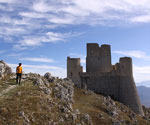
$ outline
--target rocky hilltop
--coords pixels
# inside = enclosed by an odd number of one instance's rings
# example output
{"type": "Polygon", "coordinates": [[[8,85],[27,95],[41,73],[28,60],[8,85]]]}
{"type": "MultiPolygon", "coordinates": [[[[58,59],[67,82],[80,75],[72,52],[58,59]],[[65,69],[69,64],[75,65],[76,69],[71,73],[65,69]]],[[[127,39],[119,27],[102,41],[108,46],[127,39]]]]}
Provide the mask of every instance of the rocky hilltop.
{"type": "Polygon", "coordinates": [[[22,83],[21,85],[15,85],[15,74],[10,72],[5,73],[7,72],[3,71],[5,72],[1,72],[3,77],[1,77],[0,84],[0,124],[5,125],[150,125],[150,109],[143,107],[145,113],[144,117],[139,115],[135,113],[126,106],[116,101],[112,100],[109,96],[105,97],[101,95],[96,94],[92,91],[78,88],[74,86],[74,84],[71,80],[66,78],[64,79],[54,77],[49,73],[47,73],[43,76],[36,74],[31,73],[27,74],[23,74],[22,83]]]}
{"type": "Polygon", "coordinates": [[[0,79],[1,79],[5,76],[6,76],[12,73],[12,69],[3,61],[1,59],[0,64],[0,79]]]}

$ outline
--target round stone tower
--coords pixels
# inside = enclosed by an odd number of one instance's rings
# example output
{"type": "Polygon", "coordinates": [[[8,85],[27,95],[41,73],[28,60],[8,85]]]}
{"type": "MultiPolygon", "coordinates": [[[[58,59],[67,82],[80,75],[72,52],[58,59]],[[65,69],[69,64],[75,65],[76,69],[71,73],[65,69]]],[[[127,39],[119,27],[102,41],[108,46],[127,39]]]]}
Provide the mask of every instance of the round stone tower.
{"type": "Polygon", "coordinates": [[[143,116],[144,115],[141,103],[140,102],[140,101],[137,90],[134,80],[133,76],[132,65],[132,59],[128,57],[123,57],[125,58],[120,58],[119,68],[120,76],[120,83],[119,87],[120,85],[119,92],[119,98],[120,102],[121,102],[130,107],[135,113],[140,114],[143,116]]]}
{"type": "Polygon", "coordinates": [[[81,66],[80,65],[80,58],[73,58],[67,57],[67,77],[71,79],[72,79],[72,81],[76,84],[80,84],[81,82],[80,75],[83,71],[83,67],[81,66]]]}

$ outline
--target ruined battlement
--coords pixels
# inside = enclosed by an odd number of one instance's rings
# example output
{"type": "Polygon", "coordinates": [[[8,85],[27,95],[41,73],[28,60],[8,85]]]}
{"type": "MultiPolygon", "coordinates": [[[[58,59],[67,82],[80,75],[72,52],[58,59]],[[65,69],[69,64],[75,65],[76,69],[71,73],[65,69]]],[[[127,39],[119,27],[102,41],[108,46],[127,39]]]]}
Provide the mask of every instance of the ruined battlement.
{"type": "Polygon", "coordinates": [[[119,62],[114,65],[112,65],[112,71],[110,72],[115,72],[117,74],[124,76],[133,76],[132,65],[132,58],[128,57],[124,57],[120,58],[119,62]]]}
{"type": "Polygon", "coordinates": [[[70,62],[70,65],[75,66],[79,66],[80,64],[80,58],[72,58],[68,57],[68,61],[70,62]]]}
{"type": "Polygon", "coordinates": [[[100,57],[104,55],[110,55],[110,45],[108,45],[104,44],[99,47],[100,46],[96,43],[88,43],[87,46],[87,57],[95,56],[100,57]]]}
{"type": "Polygon", "coordinates": [[[111,59],[110,45],[107,45],[105,44],[100,47],[99,46],[97,43],[88,43],[87,46],[87,50],[86,65],[86,72],[110,72],[112,70],[111,59]]]}
{"type": "Polygon", "coordinates": [[[81,82],[80,78],[80,74],[83,72],[83,68],[80,64],[80,58],[73,58],[67,57],[67,77],[73,79],[71,80],[75,83],[79,83],[78,82],[80,83],[81,82]]]}
{"type": "Polygon", "coordinates": [[[83,68],[80,64],[80,58],[72,58],[68,57],[67,60],[67,77],[71,79],[76,84],[74,85],[82,86],[86,86],[86,88],[98,93],[109,96],[118,101],[123,103],[128,106],[135,112],[139,114],[144,115],[135,84],[133,76],[132,62],[132,58],[128,57],[124,57],[120,58],[119,62],[114,65],[111,64],[111,46],[109,45],[104,44],[100,46],[96,43],[88,43],[87,46],[86,68],[86,72],[83,72],[83,68]]]}

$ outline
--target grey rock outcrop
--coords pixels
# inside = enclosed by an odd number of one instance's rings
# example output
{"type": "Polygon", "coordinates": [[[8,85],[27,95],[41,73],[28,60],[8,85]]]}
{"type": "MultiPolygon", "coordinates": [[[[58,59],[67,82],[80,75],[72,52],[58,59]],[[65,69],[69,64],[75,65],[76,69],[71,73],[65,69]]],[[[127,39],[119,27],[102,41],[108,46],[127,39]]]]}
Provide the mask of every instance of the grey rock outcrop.
{"type": "Polygon", "coordinates": [[[11,74],[12,72],[11,66],[10,68],[4,61],[0,61],[0,79],[6,76],[7,75],[11,74]]]}
{"type": "MultiPolygon", "coordinates": [[[[83,124],[92,125],[92,121],[90,116],[87,114],[81,113],[80,111],[76,112],[73,108],[74,98],[73,100],[74,92],[74,84],[71,79],[66,78],[62,79],[60,79],[56,77],[51,76],[51,74],[50,73],[46,73],[43,78],[43,76],[34,77],[34,81],[33,84],[39,87],[40,90],[49,97],[48,100],[49,104],[50,102],[50,107],[58,107],[59,110],[56,112],[60,112],[60,114],[63,114],[58,121],[54,123],[54,121],[51,121],[48,123],[53,124],[64,124],[66,120],[70,119],[71,124],[72,123],[76,123],[74,122],[79,121],[83,123],[83,124]]],[[[68,120],[67,122],[69,122],[68,120]]]]}
{"type": "Polygon", "coordinates": [[[47,73],[46,72],[44,76],[48,81],[49,82],[55,82],[56,78],[50,75],[52,74],[48,72],[47,73]]]}
{"type": "Polygon", "coordinates": [[[40,78],[36,78],[38,79],[35,79],[33,84],[38,86],[43,85],[44,85],[44,83],[42,79],[40,78]]]}
{"type": "Polygon", "coordinates": [[[50,72],[46,72],[48,73],[45,73],[44,77],[47,79],[50,79],[52,77],[50,72]]]}

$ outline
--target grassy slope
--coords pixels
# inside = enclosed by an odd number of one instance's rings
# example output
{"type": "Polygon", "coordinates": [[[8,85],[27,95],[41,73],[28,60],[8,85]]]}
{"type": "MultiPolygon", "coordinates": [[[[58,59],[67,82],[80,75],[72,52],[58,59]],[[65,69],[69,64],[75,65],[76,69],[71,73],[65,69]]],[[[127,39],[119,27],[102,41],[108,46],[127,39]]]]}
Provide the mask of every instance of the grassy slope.
{"type": "Polygon", "coordinates": [[[4,102],[2,103],[0,103],[0,109],[4,109],[3,110],[0,114],[1,115],[0,119],[0,123],[5,125],[6,124],[10,124],[10,123],[15,125],[18,124],[18,125],[23,124],[23,117],[21,117],[20,118],[19,113],[23,111],[27,117],[31,122],[33,125],[36,124],[42,125],[43,121],[47,122],[51,119],[54,119],[52,120],[57,121],[57,117],[56,113],[54,117],[51,112],[57,112],[57,108],[55,107],[51,108],[50,106],[51,102],[47,100],[51,99],[50,98],[48,94],[47,97],[45,94],[40,91],[38,87],[32,85],[32,82],[28,82],[23,85],[19,86],[12,90],[10,90],[10,92],[6,94],[2,97],[0,98],[0,102],[4,102]]]}
{"type": "MultiPolygon", "coordinates": [[[[76,109],[80,109],[79,110],[84,113],[88,113],[92,118],[93,123],[96,125],[107,125],[112,124],[113,120],[108,114],[107,111],[109,110],[108,107],[103,104],[103,96],[94,94],[90,93],[92,94],[85,94],[85,90],[83,90],[76,88],[75,90],[75,94],[74,98],[75,104],[72,106],[76,109]],[[104,119],[100,118],[99,114],[103,114],[104,119]]],[[[134,124],[133,123],[133,122],[129,117],[129,112],[133,112],[130,109],[125,106],[123,107],[128,111],[129,111],[128,113],[120,112],[119,115],[118,119],[122,119],[126,121],[126,123],[134,124]]],[[[137,121],[138,119],[138,124],[141,125],[149,125],[150,123],[148,123],[142,118],[137,115],[136,114],[137,121]]],[[[124,106],[123,105],[117,102],[116,103],[118,107],[124,106]]]]}
{"type": "MultiPolygon", "coordinates": [[[[66,113],[63,113],[60,109],[58,104],[62,102],[61,101],[53,96],[53,92],[49,95],[44,94],[44,93],[38,86],[34,86],[33,83],[33,81],[27,81],[23,83],[21,84],[23,85],[17,85],[17,87],[16,88],[11,90],[6,94],[5,94],[1,97],[0,98],[0,125],[22,125],[27,123],[29,119],[31,125],[46,125],[51,124],[50,121],[52,121],[52,123],[56,123],[56,125],[75,125],[81,122],[79,119],[75,120],[74,124],[72,121],[72,117],[69,116],[68,118],[65,117],[66,113]],[[58,120],[59,122],[62,117],[64,121],[58,123],[58,120]],[[24,118],[21,114],[21,112],[24,112],[24,118]]],[[[54,83],[50,83],[52,84],[48,87],[52,88],[54,87],[54,83]]]]}
{"type": "Polygon", "coordinates": [[[102,97],[100,96],[96,96],[92,94],[84,94],[85,91],[83,90],[81,90],[77,88],[75,90],[75,94],[74,98],[75,104],[72,106],[76,109],[79,109],[81,112],[89,114],[92,118],[93,123],[98,125],[99,124],[110,124],[112,123],[109,117],[106,116],[108,115],[104,112],[106,112],[106,108],[103,104],[103,107],[102,104],[99,103],[102,102],[102,97]],[[105,119],[100,119],[99,114],[102,113],[104,115],[105,119]]]}
{"type": "Polygon", "coordinates": [[[0,80],[0,92],[7,88],[9,85],[15,85],[15,80],[7,80],[9,79],[9,75],[8,77],[3,79],[4,80],[0,80]]]}
{"type": "MultiPolygon", "coordinates": [[[[32,85],[32,81],[28,81],[23,84],[24,85],[18,86],[15,89],[11,90],[6,94],[1,97],[0,98],[0,123],[3,125],[18,125],[23,124],[25,119],[26,119],[27,122],[29,118],[31,124],[34,125],[43,125],[43,123],[46,125],[49,121],[54,120],[52,121],[57,122],[60,118],[60,117],[64,115],[65,114],[61,113],[57,105],[58,104],[54,105],[53,102],[58,103],[60,102],[58,100],[53,99],[53,94],[49,95],[44,94],[39,88],[39,87],[32,85]],[[23,117],[19,114],[23,111],[26,117],[26,118],[23,117]]],[[[75,92],[74,99],[75,103],[73,104],[73,108],[76,109],[80,109],[78,110],[82,113],[86,113],[90,115],[94,124],[95,125],[103,125],[103,124],[107,125],[111,124],[113,120],[111,118],[107,113],[108,109],[103,103],[103,96],[94,94],[92,93],[86,94],[85,90],[80,90],[82,89],[75,88],[75,92]],[[100,118],[99,115],[100,113],[103,114],[104,119],[100,118]]],[[[3,89],[10,84],[14,84],[16,82],[14,81],[10,81],[5,85],[2,81],[0,82],[1,88],[0,86],[1,91],[3,89]]],[[[119,117],[131,122],[129,117],[127,116],[129,115],[122,112],[119,117]]],[[[147,125],[146,121],[141,118],[137,116],[139,125],[147,125]]],[[[67,124],[62,123],[61,125],[70,125],[74,123],[71,123],[67,122],[67,124]]],[[[54,87],[52,83],[50,87],[54,87]]],[[[118,107],[121,103],[117,103],[118,107]]],[[[127,108],[126,106],[127,110],[130,110],[127,108]]],[[[68,120],[67,118],[66,121],[68,120]]]]}

